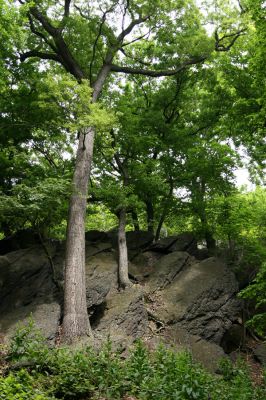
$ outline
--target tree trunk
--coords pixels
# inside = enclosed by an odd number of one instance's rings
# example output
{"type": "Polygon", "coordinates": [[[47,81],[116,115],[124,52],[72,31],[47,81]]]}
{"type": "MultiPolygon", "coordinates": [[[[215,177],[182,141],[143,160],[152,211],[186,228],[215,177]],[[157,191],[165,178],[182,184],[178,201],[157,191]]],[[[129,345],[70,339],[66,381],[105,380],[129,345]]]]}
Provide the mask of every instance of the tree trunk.
{"type": "Polygon", "coordinates": [[[205,212],[205,210],[202,210],[201,215],[200,217],[203,228],[204,235],[206,242],[206,243],[208,250],[214,250],[216,247],[216,242],[208,226],[207,218],[205,212]]]}
{"type": "Polygon", "coordinates": [[[158,225],[156,231],[155,237],[155,241],[158,241],[159,240],[162,227],[163,224],[166,216],[166,212],[167,211],[163,212],[158,225]]]}
{"type": "Polygon", "coordinates": [[[165,200],[163,209],[162,213],[156,232],[155,237],[155,241],[159,240],[162,227],[168,212],[169,207],[169,203],[171,200],[173,192],[173,180],[171,176],[170,178],[170,185],[169,192],[165,200]]]}
{"type": "Polygon", "coordinates": [[[119,261],[119,267],[118,271],[119,277],[119,283],[120,287],[125,288],[132,286],[132,284],[128,276],[128,255],[126,237],[126,233],[125,229],[126,225],[126,211],[123,207],[119,213],[119,222],[118,239],[119,261]]]}
{"type": "Polygon", "coordinates": [[[146,203],[147,219],[147,228],[148,232],[154,233],[154,214],[153,205],[151,201],[148,200],[144,203],[146,203]]]}
{"type": "Polygon", "coordinates": [[[205,231],[205,237],[208,250],[214,250],[216,247],[216,241],[213,236],[211,232],[210,232],[208,228],[205,231]]]}
{"type": "MultiPolygon", "coordinates": [[[[86,297],[85,266],[85,222],[89,179],[90,175],[93,152],[95,129],[89,126],[80,134],[75,167],[72,183],[72,194],[70,200],[67,231],[66,250],[65,273],[64,302],[63,330],[62,337],[64,341],[70,343],[84,336],[92,334],[87,310],[86,297]]],[[[96,80],[93,86],[92,102],[97,102],[104,83],[110,71],[110,65],[104,65],[100,71],[96,80]]]]}
{"type": "Polygon", "coordinates": [[[140,227],[137,213],[135,212],[137,211],[132,210],[134,211],[131,211],[132,220],[135,232],[136,231],[140,231],[140,227]]]}
{"type": "Polygon", "coordinates": [[[72,185],[72,194],[70,199],[66,246],[65,277],[64,300],[63,337],[64,341],[69,342],[91,333],[87,310],[86,297],[85,270],[85,222],[87,199],[88,183],[90,174],[93,151],[94,135],[94,129],[89,127],[86,131],[80,134],[76,161],[72,185]]]}

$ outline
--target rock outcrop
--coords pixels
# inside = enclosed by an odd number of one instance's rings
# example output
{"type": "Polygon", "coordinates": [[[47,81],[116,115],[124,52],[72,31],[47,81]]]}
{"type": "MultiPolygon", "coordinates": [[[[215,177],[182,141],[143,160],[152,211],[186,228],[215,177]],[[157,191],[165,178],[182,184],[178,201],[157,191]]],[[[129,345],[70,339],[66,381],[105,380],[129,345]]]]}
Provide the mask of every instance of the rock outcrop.
{"type": "MultiPolygon", "coordinates": [[[[177,348],[190,348],[196,359],[214,370],[219,357],[225,353],[219,345],[225,333],[236,319],[240,309],[240,303],[236,296],[238,285],[233,273],[220,261],[213,257],[200,261],[188,252],[195,253],[194,237],[185,234],[182,239],[165,238],[163,249],[150,245],[151,236],[146,235],[141,239],[141,233],[128,235],[128,241],[132,235],[133,244],[129,242],[129,247],[135,254],[130,264],[129,272],[135,283],[132,288],[122,292],[118,290],[117,251],[109,236],[96,232],[87,233],[86,252],[86,268],[87,302],[92,327],[96,339],[103,342],[110,338],[116,345],[129,346],[135,339],[140,338],[151,343],[161,340],[172,344],[177,348]]],[[[38,244],[8,253],[0,257],[0,330],[2,335],[9,337],[14,331],[17,322],[24,322],[31,315],[48,339],[55,340],[61,318],[64,259],[64,243],[53,242],[46,244],[45,248],[38,244]]]]}
{"type": "Polygon", "coordinates": [[[176,323],[185,328],[191,333],[219,344],[225,332],[231,325],[238,315],[240,307],[240,302],[235,296],[238,290],[238,285],[232,272],[229,271],[223,263],[213,257],[197,263],[189,261],[188,253],[175,252],[163,258],[158,263],[158,278],[153,274],[147,284],[151,293],[156,292],[156,296],[160,296],[161,300],[156,307],[156,316],[167,324],[172,323],[176,323]],[[176,261],[172,267],[171,263],[176,257],[176,261]],[[168,262],[171,256],[170,267],[168,262]],[[172,272],[169,278],[169,270],[172,272]],[[164,270],[165,274],[161,275],[164,270]]]}

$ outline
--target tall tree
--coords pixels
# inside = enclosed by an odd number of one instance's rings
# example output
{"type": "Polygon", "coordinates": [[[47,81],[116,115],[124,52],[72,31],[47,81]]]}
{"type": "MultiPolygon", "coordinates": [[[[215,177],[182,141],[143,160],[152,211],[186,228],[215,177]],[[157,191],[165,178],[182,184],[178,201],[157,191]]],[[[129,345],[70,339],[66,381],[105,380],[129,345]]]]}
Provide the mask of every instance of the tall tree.
{"type": "MultiPolygon", "coordinates": [[[[192,66],[202,63],[211,51],[211,43],[200,24],[199,12],[191,0],[182,1],[170,0],[166,2],[157,0],[150,2],[146,0],[139,1],[113,0],[98,2],[92,1],[88,2],[65,0],[63,6],[54,1],[26,1],[20,0],[23,19],[26,48],[21,49],[21,61],[32,58],[58,63],[80,82],[85,80],[92,89],[91,103],[97,102],[111,72],[140,75],[154,77],[172,76],[192,66]]],[[[87,198],[88,183],[92,159],[95,128],[89,125],[81,129],[72,184],[73,188],[70,201],[66,250],[63,334],[66,340],[71,340],[90,333],[86,304],[85,275],[85,249],[84,226],[87,198]]],[[[241,32],[237,32],[230,36],[220,37],[216,34],[216,48],[223,51],[229,49],[241,32]],[[226,38],[227,44],[222,43],[226,38]]]]}

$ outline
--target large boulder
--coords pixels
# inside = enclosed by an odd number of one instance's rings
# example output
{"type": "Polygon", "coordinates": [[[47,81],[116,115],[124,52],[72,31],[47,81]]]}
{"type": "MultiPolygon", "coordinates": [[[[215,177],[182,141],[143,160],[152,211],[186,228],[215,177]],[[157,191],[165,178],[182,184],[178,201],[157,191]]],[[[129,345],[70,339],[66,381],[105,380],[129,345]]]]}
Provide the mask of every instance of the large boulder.
{"type": "Polygon", "coordinates": [[[134,285],[133,287],[121,292],[115,291],[109,295],[107,297],[104,310],[101,314],[101,318],[99,320],[95,319],[94,330],[96,337],[101,339],[104,343],[109,337],[115,345],[121,345],[125,348],[136,339],[144,336],[148,325],[148,317],[144,300],[144,293],[142,287],[138,285],[134,285]]]}
{"type": "Polygon", "coordinates": [[[102,231],[96,230],[90,230],[85,233],[85,237],[86,241],[93,242],[106,242],[109,240],[108,235],[107,233],[102,231]]]}
{"type": "MultiPolygon", "coordinates": [[[[129,251],[135,251],[135,255],[138,250],[144,249],[152,243],[154,237],[153,234],[147,231],[128,231],[130,232],[126,232],[126,235],[127,247],[129,251]]],[[[113,247],[116,248],[118,247],[118,234],[117,230],[113,230],[107,233],[111,241],[113,247]]]]}
{"type": "MultiPolygon", "coordinates": [[[[86,269],[87,303],[95,336],[98,341],[102,343],[109,337],[116,345],[129,346],[137,337],[170,340],[183,348],[190,348],[193,354],[201,353],[196,359],[204,362],[204,357],[213,359],[213,370],[217,358],[224,353],[221,348],[217,346],[238,315],[240,304],[235,295],[239,287],[233,273],[220,261],[213,257],[199,262],[186,251],[171,251],[167,253],[142,249],[130,264],[130,273],[140,284],[123,291],[118,291],[118,273],[117,252],[111,245],[110,241],[95,240],[91,237],[91,241],[86,241],[86,269]]],[[[12,252],[0,257],[0,327],[2,335],[9,336],[14,332],[17,321],[25,322],[31,314],[47,338],[54,340],[56,336],[61,317],[61,309],[63,280],[65,244],[55,243],[47,243],[46,249],[39,245],[35,245],[29,248],[12,252]]],[[[131,247],[137,254],[137,248],[145,248],[148,238],[131,242],[131,247]]]]}
{"type": "Polygon", "coordinates": [[[254,354],[259,361],[265,366],[266,366],[266,345],[265,343],[261,343],[257,345],[254,350],[253,349],[254,354]]]}
{"type": "MultiPolygon", "coordinates": [[[[118,283],[118,272],[117,270],[118,266],[115,253],[111,246],[110,242],[86,242],[85,270],[86,276],[87,307],[90,308],[98,305],[104,302],[106,297],[110,290],[117,287],[118,283]]],[[[53,260],[56,278],[63,288],[63,283],[64,275],[63,275],[65,259],[65,243],[62,246],[58,248],[53,260]]]]}
{"type": "MultiPolygon", "coordinates": [[[[7,309],[13,309],[27,305],[32,302],[38,297],[47,300],[53,299],[54,293],[56,287],[53,282],[53,276],[51,264],[44,249],[40,246],[35,246],[28,249],[24,249],[9,253],[5,256],[0,258],[0,264],[2,264],[0,281],[2,282],[2,286],[0,296],[0,308],[2,312],[7,309]]],[[[54,249],[50,248],[51,254],[54,252],[54,249]]]]}
{"type": "Polygon", "coordinates": [[[21,249],[25,249],[37,244],[40,244],[40,239],[38,234],[31,229],[23,229],[18,231],[13,235],[7,238],[0,240],[0,255],[2,255],[21,249]]]}
{"type": "Polygon", "coordinates": [[[15,334],[16,330],[23,326],[27,326],[31,320],[34,321],[34,325],[37,329],[41,331],[42,335],[48,340],[54,342],[58,333],[58,329],[61,317],[61,308],[58,302],[54,301],[48,302],[43,301],[39,301],[33,302],[25,306],[20,307],[7,311],[4,315],[0,320],[0,332],[4,337],[6,342],[15,334]]]}
{"type": "Polygon", "coordinates": [[[154,349],[158,344],[162,343],[173,350],[177,352],[184,351],[188,351],[191,353],[193,360],[201,364],[212,373],[215,373],[219,371],[219,364],[221,359],[226,357],[225,353],[221,347],[214,343],[209,342],[196,335],[191,335],[185,328],[181,328],[177,325],[171,325],[166,327],[160,335],[155,336],[151,337],[147,336],[144,339],[147,344],[148,344],[149,348],[154,349]]]}
{"type": "Polygon", "coordinates": [[[117,261],[113,252],[106,251],[98,253],[92,256],[86,255],[86,282],[87,304],[88,308],[98,305],[104,302],[108,294],[112,289],[116,289],[118,285],[118,268],[117,261]]]}
{"type": "Polygon", "coordinates": [[[153,244],[149,247],[150,250],[159,252],[167,254],[176,251],[185,251],[193,255],[197,250],[197,241],[193,233],[187,232],[181,234],[160,239],[160,240],[153,244]]]}
{"type": "Polygon", "coordinates": [[[176,264],[176,271],[171,274],[169,279],[164,279],[165,274],[162,274],[161,269],[165,268],[166,273],[169,269],[169,255],[162,258],[159,262],[161,267],[156,280],[153,277],[148,281],[146,290],[150,293],[149,298],[151,311],[156,314],[157,318],[167,324],[177,323],[179,327],[185,327],[190,333],[219,344],[225,332],[232,324],[237,317],[240,311],[240,302],[235,296],[238,290],[238,285],[234,275],[222,262],[213,257],[198,263],[191,263],[186,261],[187,254],[177,252],[170,255],[172,257],[177,256],[182,261],[176,264]],[[162,289],[157,291],[154,299],[154,293],[156,287],[162,289]],[[166,266],[162,266],[166,258],[166,266]]]}
{"type": "Polygon", "coordinates": [[[173,282],[175,278],[181,271],[186,265],[189,261],[189,254],[185,252],[181,252],[177,251],[169,254],[160,259],[154,266],[154,270],[150,277],[148,281],[148,288],[149,292],[153,292],[164,288],[173,282]]]}
{"type": "MultiPolygon", "coordinates": [[[[26,323],[29,318],[33,318],[37,326],[48,339],[54,339],[57,331],[61,313],[59,302],[59,294],[53,279],[52,267],[45,251],[41,246],[34,246],[30,248],[19,250],[9,253],[4,257],[0,257],[0,282],[1,286],[0,299],[0,332],[7,338],[11,336],[14,332],[18,323],[26,323]]],[[[49,250],[52,256],[56,248],[50,246],[49,250]]]]}

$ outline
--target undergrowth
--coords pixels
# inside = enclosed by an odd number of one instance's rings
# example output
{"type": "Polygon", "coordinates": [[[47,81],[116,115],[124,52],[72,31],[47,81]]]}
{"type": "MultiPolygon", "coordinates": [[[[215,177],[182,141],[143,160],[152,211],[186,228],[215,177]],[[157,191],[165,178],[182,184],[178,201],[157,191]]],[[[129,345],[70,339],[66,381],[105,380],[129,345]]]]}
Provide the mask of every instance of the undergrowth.
{"type": "Polygon", "coordinates": [[[68,348],[49,348],[41,336],[31,324],[19,328],[12,340],[6,356],[9,365],[0,377],[0,400],[41,400],[64,399],[68,400],[105,399],[122,399],[129,395],[138,400],[266,400],[266,393],[265,386],[254,387],[244,364],[239,363],[234,366],[226,359],[220,364],[221,375],[215,376],[207,372],[199,365],[193,362],[191,355],[187,352],[177,353],[160,345],[155,351],[150,352],[141,341],[136,342],[129,356],[125,360],[119,351],[113,351],[110,341],[99,351],[87,347],[80,350],[72,350],[68,348]]]}

